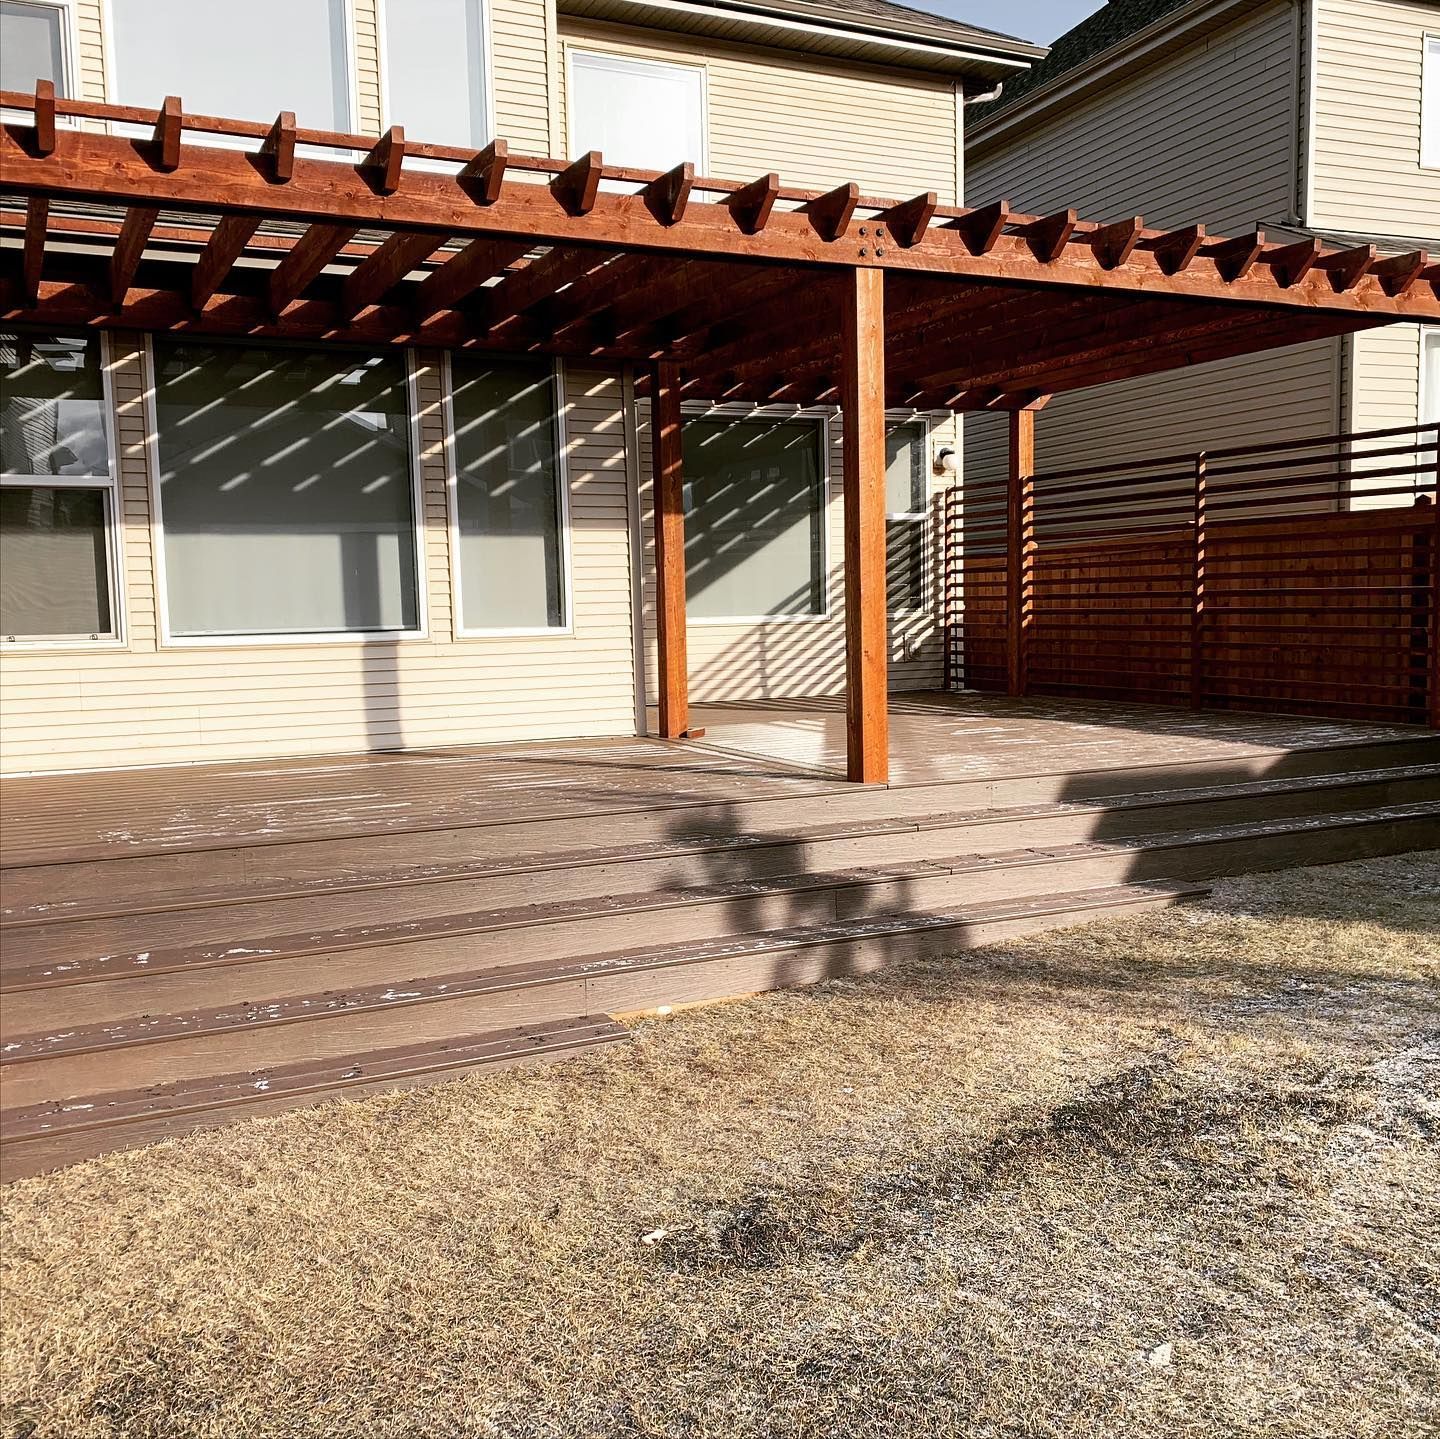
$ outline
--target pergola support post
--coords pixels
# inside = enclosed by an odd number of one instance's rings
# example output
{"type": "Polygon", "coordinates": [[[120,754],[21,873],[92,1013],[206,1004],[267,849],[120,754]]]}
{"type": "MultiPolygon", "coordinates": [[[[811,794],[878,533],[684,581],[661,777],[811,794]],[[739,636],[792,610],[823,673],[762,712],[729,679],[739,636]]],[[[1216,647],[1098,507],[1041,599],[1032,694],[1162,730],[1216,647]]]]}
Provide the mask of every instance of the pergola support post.
{"type": "Polygon", "coordinates": [[[877,268],[850,269],[843,287],[842,314],[841,414],[843,435],[843,481],[846,635],[847,777],[854,782],[882,784],[888,781],[887,620],[885,502],[885,449],[884,274],[877,268]]]}
{"type": "Polygon", "coordinates": [[[683,500],[683,465],[679,366],[674,361],[659,361],[652,368],[651,409],[658,668],[659,674],[658,719],[661,738],[672,739],[696,737],[704,731],[692,731],[689,726],[686,615],[685,528],[683,500]]]}
{"type": "Polygon", "coordinates": [[[1007,694],[1017,697],[1026,695],[1028,688],[1028,650],[1034,600],[1035,520],[1034,487],[1034,441],[1035,411],[1023,408],[1009,412],[1009,436],[1007,474],[1007,516],[1006,611],[1007,633],[1007,694]]]}

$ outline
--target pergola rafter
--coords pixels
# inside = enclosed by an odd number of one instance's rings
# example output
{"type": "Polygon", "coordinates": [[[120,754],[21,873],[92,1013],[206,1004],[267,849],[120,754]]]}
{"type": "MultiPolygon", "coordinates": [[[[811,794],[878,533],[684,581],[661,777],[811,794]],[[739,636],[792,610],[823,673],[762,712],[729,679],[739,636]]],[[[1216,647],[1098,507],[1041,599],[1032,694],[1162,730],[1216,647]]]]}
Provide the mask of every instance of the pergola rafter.
{"type": "Polygon", "coordinates": [[[572,160],[514,155],[502,139],[481,150],[426,144],[395,127],[379,138],[301,129],[288,111],[265,123],[186,114],[174,96],[156,110],[60,100],[43,84],[32,94],[0,93],[0,107],[30,115],[0,129],[0,321],[68,328],[94,326],[260,339],[519,351],[636,364],[664,443],[656,461],[663,516],[661,675],[667,732],[684,733],[683,518],[677,507],[681,400],[842,405],[846,451],[847,627],[853,778],[884,779],[884,413],[886,406],[1009,411],[1022,438],[1049,394],[1405,320],[1440,322],[1440,265],[1425,254],[1379,255],[1373,246],[1331,247],[1312,239],[1211,235],[1202,224],[1153,229],[1138,216],[1092,222],[1067,209],[1043,216],[1015,212],[1003,201],[976,208],[940,205],[932,192],[899,199],[868,195],[853,181],[822,191],[785,186],[775,173],[738,180],[610,166],[595,151],[572,160]],[[108,133],[61,122],[105,122],[108,133]]]}

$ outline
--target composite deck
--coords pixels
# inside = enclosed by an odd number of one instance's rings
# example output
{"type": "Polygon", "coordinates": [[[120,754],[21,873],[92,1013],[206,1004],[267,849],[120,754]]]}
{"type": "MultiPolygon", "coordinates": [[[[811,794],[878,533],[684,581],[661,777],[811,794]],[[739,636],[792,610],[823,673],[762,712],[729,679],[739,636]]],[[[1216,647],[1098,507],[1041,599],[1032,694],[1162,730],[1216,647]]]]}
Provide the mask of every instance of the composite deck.
{"type": "Polygon", "coordinates": [[[624,1039],[618,1015],[870,970],[903,955],[945,953],[998,938],[1190,897],[1216,875],[1440,845],[1440,735],[1407,727],[966,695],[914,695],[895,701],[889,786],[846,784],[843,710],[833,699],[700,707],[705,739],[671,743],[642,739],[498,746],[14,779],[1,786],[3,909],[0,1133],[10,1176],[195,1127],[353,1091],[427,1082],[481,1066],[523,1062],[624,1039]]]}

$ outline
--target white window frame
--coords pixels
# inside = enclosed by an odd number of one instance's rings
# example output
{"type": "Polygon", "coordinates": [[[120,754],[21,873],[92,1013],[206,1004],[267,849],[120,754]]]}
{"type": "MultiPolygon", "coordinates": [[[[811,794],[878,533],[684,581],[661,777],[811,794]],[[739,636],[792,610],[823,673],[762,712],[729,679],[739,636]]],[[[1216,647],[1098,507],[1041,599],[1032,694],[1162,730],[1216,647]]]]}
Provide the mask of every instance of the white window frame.
{"type": "Polygon", "coordinates": [[[1419,166],[1423,169],[1440,170],[1440,31],[1427,31],[1422,34],[1421,70],[1419,166]]]}
{"type": "MultiPolygon", "coordinates": [[[[378,642],[422,641],[429,638],[428,576],[426,567],[424,499],[420,423],[416,381],[417,363],[413,349],[403,350],[406,379],[417,606],[416,628],[325,632],[250,633],[239,635],[174,635],[171,629],[165,563],[165,542],[161,492],[156,377],[152,334],[145,334],[143,411],[146,430],[146,455],[158,628],[161,649],[270,648],[285,646],[352,645],[378,642]]],[[[194,336],[206,345],[248,348],[322,348],[337,354],[349,352],[352,347],[266,341],[244,341],[194,336]]],[[[353,353],[371,355],[374,349],[356,349],[353,353]]],[[[188,337],[181,332],[175,337],[183,341],[188,337]]]]}
{"type": "Polygon", "coordinates": [[[701,117],[700,129],[701,153],[696,162],[696,173],[702,175],[709,174],[709,154],[710,136],[708,82],[708,67],[706,63],[656,58],[588,41],[582,43],[567,40],[562,42],[564,51],[566,95],[565,120],[567,154],[574,148],[575,89],[574,76],[574,59],[577,54],[591,55],[602,58],[617,59],[645,68],[673,71],[694,71],[699,73],[701,117]]]}
{"type": "Polygon", "coordinates": [[[933,430],[933,416],[924,412],[889,412],[886,417],[886,429],[915,426],[921,430],[922,472],[925,478],[925,506],[919,511],[886,512],[885,522],[900,521],[920,524],[921,564],[921,600],[920,605],[891,610],[887,599],[887,617],[899,620],[927,614],[930,610],[931,546],[931,518],[929,511],[931,492],[928,461],[932,450],[933,430]]]}
{"type": "MultiPolygon", "coordinates": [[[[770,406],[740,407],[707,405],[703,402],[688,402],[682,405],[682,423],[691,418],[752,423],[809,421],[816,426],[820,448],[822,610],[818,613],[711,617],[687,614],[687,626],[754,626],[829,623],[835,616],[832,576],[831,510],[833,500],[831,474],[833,426],[836,416],[833,410],[820,407],[780,407],[770,406]]],[[[652,488],[651,501],[652,533],[654,521],[654,497],[652,488]]]]}
{"type": "MultiPolygon", "coordinates": [[[[0,647],[7,651],[49,649],[122,649],[127,646],[123,575],[124,571],[122,496],[120,483],[113,383],[113,356],[109,334],[102,330],[99,337],[102,378],[102,420],[106,441],[108,470],[106,476],[28,476],[5,472],[0,474],[0,486],[20,488],[95,489],[106,491],[105,514],[107,577],[113,635],[0,636],[0,647]]],[[[36,335],[66,336],[64,326],[42,331],[21,331],[36,335]]]]}
{"type": "MultiPolygon", "coordinates": [[[[358,75],[355,7],[352,0],[341,5],[343,60],[348,81],[346,100],[348,107],[347,125],[340,128],[339,133],[358,133],[360,106],[358,75]]],[[[102,0],[102,13],[104,44],[105,98],[108,103],[118,103],[118,75],[115,38],[118,34],[112,0],[102,0]]],[[[250,138],[207,133],[191,132],[193,138],[188,142],[220,147],[253,149],[256,142],[250,138]]],[[[141,133],[141,128],[107,121],[105,127],[114,133],[141,133]]],[[[314,154],[324,158],[335,158],[340,152],[303,146],[300,152],[314,154]]],[[[136,102],[147,108],[158,108],[166,96],[159,95],[136,102]]],[[[275,117],[269,115],[245,115],[226,118],[268,122],[275,117]]]]}
{"type": "MultiPolygon", "coordinates": [[[[465,626],[462,573],[458,469],[455,448],[456,429],[453,398],[452,352],[444,351],[441,357],[442,405],[450,580],[452,591],[452,635],[456,639],[535,637],[566,638],[575,635],[573,579],[571,502],[566,415],[566,382],[564,362],[556,358],[550,361],[554,401],[554,439],[556,450],[556,480],[559,502],[562,622],[556,626],[465,626]]],[[[505,355],[495,355],[496,363],[504,361],[505,355]]]]}
{"type": "MultiPolygon", "coordinates": [[[[65,99],[82,99],[78,92],[80,77],[79,57],[80,51],[78,16],[76,0],[25,0],[29,5],[61,11],[63,17],[60,28],[62,60],[65,78],[65,99]]],[[[57,124],[73,126],[77,123],[74,117],[61,116],[57,118],[57,124]]]]}
{"type": "Polygon", "coordinates": [[[1440,425],[1440,407],[1434,414],[1426,415],[1423,409],[1427,393],[1427,388],[1431,381],[1431,366],[1440,367],[1440,326],[1424,326],[1420,328],[1419,383],[1419,407],[1417,411],[1419,425],[1435,423],[1440,425]]]}
{"type": "MultiPolygon", "coordinates": [[[[483,137],[474,148],[481,148],[493,141],[496,135],[495,97],[491,5],[490,0],[464,0],[480,12],[483,83],[483,137]]],[[[395,123],[405,124],[405,116],[395,117],[391,107],[387,34],[387,21],[390,8],[398,0],[375,0],[376,10],[379,87],[382,133],[395,123]]],[[[407,132],[407,138],[423,143],[447,144],[452,143],[443,137],[407,132]]],[[[407,158],[406,165],[425,169],[444,168],[443,163],[407,158]]],[[[352,83],[356,78],[352,60],[352,83]]],[[[353,7],[347,5],[347,14],[353,13],[353,7]]],[[[462,148],[471,146],[468,140],[462,148]]]]}

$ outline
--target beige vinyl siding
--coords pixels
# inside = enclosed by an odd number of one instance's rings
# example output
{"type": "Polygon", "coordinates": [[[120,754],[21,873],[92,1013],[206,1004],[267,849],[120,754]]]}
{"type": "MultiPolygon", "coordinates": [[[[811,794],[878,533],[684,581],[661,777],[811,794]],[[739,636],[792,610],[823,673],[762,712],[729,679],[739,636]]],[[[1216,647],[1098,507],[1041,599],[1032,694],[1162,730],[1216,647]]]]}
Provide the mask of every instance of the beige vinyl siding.
{"type": "Polygon", "coordinates": [[[106,101],[106,54],[104,38],[103,0],[75,0],[75,28],[78,52],[74,58],[76,91],[78,98],[100,102],[106,101]]]}
{"type": "MultiPolygon", "coordinates": [[[[1347,429],[1355,433],[1419,424],[1420,326],[1398,325],[1356,334],[1348,339],[1350,374],[1347,429]]],[[[1354,508],[1406,504],[1404,496],[1379,496],[1366,501],[1363,460],[1355,465],[1363,475],[1352,482],[1354,508]]],[[[1398,483],[1393,477],[1373,482],[1383,487],[1393,487],[1398,483]]],[[[1371,461],[1369,468],[1384,467],[1386,460],[1371,461]]]]}
{"type": "Polygon", "coordinates": [[[976,205],[1007,197],[1018,210],[1043,212],[1071,205],[1089,219],[1112,220],[1139,213],[1157,227],[1204,222],[1214,231],[1239,230],[1284,217],[1295,209],[1297,11],[1289,3],[1266,3],[1240,19],[1068,106],[990,145],[980,136],[967,156],[967,202],[976,205]]]}
{"type": "Polygon", "coordinates": [[[442,442],[438,356],[423,355],[417,368],[429,638],[345,643],[160,647],[157,640],[142,350],[130,337],[114,345],[113,371],[122,491],[126,647],[6,650],[0,745],[6,772],[221,760],[534,738],[629,734],[635,727],[628,514],[621,382],[615,373],[577,369],[567,374],[565,418],[570,494],[573,634],[454,639],[451,616],[448,520],[442,442]]]}
{"type": "MultiPolygon", "coordinates": [[[[1135,72],[1120,73],[1108,86],[988,147],[982,139],[968,157],[968,204],[1008,197],[1018,209],[1043,212],[1071,205],[1087,218],[1106,220],[1139,213],[1158,227],[1203,222],[1215,233],[1240,231],[1290,215],[1296,209],[1298,10],[1288,3],[1267,3],[1135,72]]],[[[1036,419],[1036,454],[1041,468],[1063,468],[1335,430],[1339,417],[1338,342],[1326,341],[1060,395],[1036,419]]],[[[1003,471],[1004,418],[982,415],[965,420],[967,475],[994,478],[1003,471]]]]}
{"type": "Polygon", "coordinates": [[[1440,34],[1440,5],[1389,0],[1317,0],[1317,24],[1312,222],[1316,227],[1432,240],[1440,250],[1440,170],[1422,169],[1419,165],[1422,46],[1425,33],[1440,34]]]}
{"type": "Polygon", "coordinates": [[[492,59],[491,63],[496,134],[506,139],[517,153],[544,156],[555,153],[551,135],[552,82],[554,41],[554,7],[545,0],[489,0],[492,59]]]}
{"type": "Polygon", "coordinates": [[[380,74],[379,20],[377,0],[352,0],[352,21],[354,77],[356,108],[355,124],[358,134],[379,134],[384,124],[380,74]]]}
{"type": "MultiPolygon", "coordinates": [[[[716,176],[744,179],[774,170],[789,184],[829,188],[855,179],[866,193],[902,196],[933,188],[947,202],[956,195],[957,142],[954,94],[950,81],[786,53],[726,45],[699,37],[681,37],[561,19],[561,46],[600,49],[635,57],[704,66],[707,86],[708,169],[716,176]]],[[[562,84],[560,135],[566,138],[565,96],[562,84]]]]}
{"type": "MultiPolygon", "coordinates": [[[[829,413],[825,526],[826,547],[826,616],[731,624],[691,621],[687,626],[690,696],[694,702],[778,698],[836,693],[845,689],[845,608],[843,554],[843,463],[839,417],[829,413]]],[[[938,688],[943,679],[943,651],[936,623],[941,579],[935,513],[939,482],[932,479],[931,515],[926,533],[926,608],[890,618],[890,687],[895,690],[938,688]]],[[[640,402],[637,448],[643,531],[644,619],[646,693],[652,703],[658,691],[655,615],[655,578],[649,406],[640,402]]],[[[945,417],[931,427],[930,447],[953,443],[954,421],[945,417]]],[[[714,412],[744,418],[756,412],[744,406],[724,406],[714,412]]],[[[765,411],[791,418],[795,411],[765,411]]]]}

